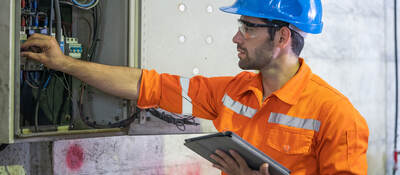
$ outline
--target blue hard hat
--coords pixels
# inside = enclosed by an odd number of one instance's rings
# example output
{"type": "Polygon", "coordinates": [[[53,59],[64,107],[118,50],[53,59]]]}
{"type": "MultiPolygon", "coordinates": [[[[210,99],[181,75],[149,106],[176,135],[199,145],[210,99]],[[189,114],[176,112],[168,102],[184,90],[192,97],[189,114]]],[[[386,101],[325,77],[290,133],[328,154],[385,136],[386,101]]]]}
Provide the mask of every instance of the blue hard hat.
{"type": "Polygon", "coordinates": [[[237,14],[241,15],[267,19],[284,21],[293,25],[307,33],[317,34],[322,32],[323,25],[322,20],[322,6],[320,0],[238,0],[231,6],[225,7],[221,7],[220,10],[229,13],[237,14]]]}

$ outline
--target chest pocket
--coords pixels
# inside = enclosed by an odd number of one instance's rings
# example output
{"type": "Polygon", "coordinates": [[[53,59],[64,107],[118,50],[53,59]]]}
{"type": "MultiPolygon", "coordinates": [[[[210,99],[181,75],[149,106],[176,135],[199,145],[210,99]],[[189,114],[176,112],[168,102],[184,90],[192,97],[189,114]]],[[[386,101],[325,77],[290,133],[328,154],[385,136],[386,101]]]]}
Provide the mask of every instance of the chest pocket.
{"type": "Polygon", "coordinates": [[[275,113],[271,113],[270,117],[268,121],[268,126],[267,133],[266,144],[274,149],[283,153],[290,154],[304,154],[310,152],[314,133],[319,131],[320,123],[319,121],[312,119],[305,119],[294,117],[288,116],[284,114],[275,113]]]}
{"type": "Polygon", "coordinates": [[[268,132],[266,142],[268,146],[280,152],[288,154],[304,154],[310,152],[313,137],[313,133],[305,133],[293,130],[286,128],[278,127],[274,127],[276,128],[268,129],[267,132],[268,132]]]}

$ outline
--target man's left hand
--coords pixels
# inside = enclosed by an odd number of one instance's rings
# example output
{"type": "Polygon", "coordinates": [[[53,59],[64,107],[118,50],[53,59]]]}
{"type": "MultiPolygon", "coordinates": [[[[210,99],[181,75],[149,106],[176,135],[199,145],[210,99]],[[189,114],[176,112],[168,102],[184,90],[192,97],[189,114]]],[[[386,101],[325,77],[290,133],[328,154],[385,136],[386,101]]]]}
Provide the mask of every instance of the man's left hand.
{"type": "Polygon", "coordinates": [[[215,154],[213,154],[209,157],[213,159],[219,164],[213,164],[213,167],[217,168],[226,173],[230,175],[269,175],[268,170],[268,165],[269,164],[265,163],[261,166],[259,171],[256,171],[249,168],[246,161],[242,158],[239,154],[232,150],[229,150],[230,155],[229,155],[224,152],[220,150],[216,150],[215,154]]]}

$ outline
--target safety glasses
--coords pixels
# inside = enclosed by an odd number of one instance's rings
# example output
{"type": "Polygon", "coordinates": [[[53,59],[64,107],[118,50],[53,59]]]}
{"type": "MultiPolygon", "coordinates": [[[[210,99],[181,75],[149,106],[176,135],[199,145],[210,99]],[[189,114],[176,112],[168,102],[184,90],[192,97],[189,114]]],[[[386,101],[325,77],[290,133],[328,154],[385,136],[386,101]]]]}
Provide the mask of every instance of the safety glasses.
{"type": "Polygon", "coordinates": [[[250,38],[254,38],[257,36],[256,29],[256,28],[271,27],[279,28],[285,25],[281,25],[274,23],[268,23],[260,24],[252,23],[247,21],[241,20],[243,19],[238,19],[239,26],[239,30],[242,35],[247,39],[250,38]]]}

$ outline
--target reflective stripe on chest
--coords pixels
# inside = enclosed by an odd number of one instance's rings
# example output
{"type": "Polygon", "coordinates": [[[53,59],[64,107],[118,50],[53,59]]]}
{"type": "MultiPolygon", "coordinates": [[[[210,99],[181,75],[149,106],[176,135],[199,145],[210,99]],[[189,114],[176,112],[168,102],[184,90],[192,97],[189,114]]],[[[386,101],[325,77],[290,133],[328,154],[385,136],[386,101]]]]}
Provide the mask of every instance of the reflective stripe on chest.
{"type": "Polygon", "coordinates": [[[256,114],[257,110],[248,106],[246,106],[242,104],[239,102],[235,101],[230,97],[229,97],[226,93],[222,99],[222,102],[224,105],[225,106],[233,111],[238,114],[245,116],[249,118],[251,118],[256,114]]]}
{"type": "Polygon", "coordinates": [[[268,120],[268,123],[274,123],[283,125],[293,127],[311,130],[318,132],[321,124],[320,121],[312,119],[304,119],[296,117],[289,116],[284,114],[271,112],[270,116],[268,120]]]}

